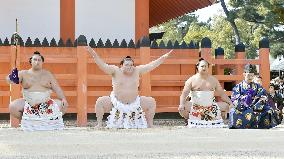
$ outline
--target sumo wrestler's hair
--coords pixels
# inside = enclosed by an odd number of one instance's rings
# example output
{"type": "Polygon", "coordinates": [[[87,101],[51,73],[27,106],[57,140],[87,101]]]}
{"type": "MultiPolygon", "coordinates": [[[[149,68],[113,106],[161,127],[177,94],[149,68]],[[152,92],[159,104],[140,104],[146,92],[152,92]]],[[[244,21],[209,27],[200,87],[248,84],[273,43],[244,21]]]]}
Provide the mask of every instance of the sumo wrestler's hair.
{"type": "Polygon", "coordinates": [[[204,58],[200,58],[196,64],[195,66],[196,68],[196,72],[198,69],[198,67],[201,61],[205,61],[206,62],[208,67],[210,66],[208,65],[210,65],[208,61],[207,62],[204,58]]]}
{"type": "Polygon", "coordinates": [[[125,61],[132,61],[134,65],[134,62],[132,58],[130,57],[132,56],[126,56],[125,58],[121,60],[120,65],[123,65],[125,61]]]}
{"type": "Polygon", "coordinates": [[[43,63],[44,61],[44,57],[39,53],[41,52],[35,51],[31,57],[29,59],[29,63],[31,64],[32,57],[35,55],[39,55],[41,58],[43,63]]]}

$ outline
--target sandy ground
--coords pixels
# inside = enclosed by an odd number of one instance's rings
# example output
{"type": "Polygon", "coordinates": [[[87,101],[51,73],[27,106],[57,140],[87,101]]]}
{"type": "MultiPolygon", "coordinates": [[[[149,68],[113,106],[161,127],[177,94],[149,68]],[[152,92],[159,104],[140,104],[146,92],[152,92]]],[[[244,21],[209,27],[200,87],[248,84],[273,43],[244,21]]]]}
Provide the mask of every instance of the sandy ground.
{"type": "Polygon", "coordinates": [[[225,128],[215,129],[189,129],[184,127],[181,120],[165,120],[161,121],[154,121],[157,127],[150,129],[137,130],[109,129],[97,129],[92,126],[81,128],[70,125],[62,131],[25,132],[17,128],[9,128],[2,123],[0,130],[0,159],[8,158],[10,159],[15,158],[35,159],[59,159],[64,158],[77,159],[110,158],[133,158],[137,159],[144,158],[170,158],[175,159],[190,158],[208,158],[212,159],[219,158],[243,158],[248,159],[255,158],[259,159],[270,158],[284,158],[284,126],[281,125],[277,128],[266,130],[230,130],[225,128]]]}

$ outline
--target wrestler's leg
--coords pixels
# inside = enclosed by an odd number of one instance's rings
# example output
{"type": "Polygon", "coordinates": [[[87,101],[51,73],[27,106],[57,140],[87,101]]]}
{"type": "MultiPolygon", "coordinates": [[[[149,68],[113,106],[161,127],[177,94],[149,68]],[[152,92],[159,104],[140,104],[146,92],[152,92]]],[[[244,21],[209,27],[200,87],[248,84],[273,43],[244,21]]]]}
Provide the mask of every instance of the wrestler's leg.
{"type": "Polygon", "coordinates": [[[228,104],[224,102],[217,102],[218,107],[219,106],[223,120],[224,119],[228,118],[227,117],[227,112],[228,114],[230,110],[229,109],[229,104],[228,104]]]}
{"type": "Polygon", "coordinates": [[[189,117],[190,109],[192,105],[193,104],[189,101],[186,101],[185,105],[185,109],[183,110],[179,110],[179,114],[184,118],[187,120],[189,117]]]}
{"type": "Polygon", "coordinates": [[[147,124],[149,128],[153,127],[153,119],[155,114],[156,106],[156,102],[154,98],[150,97],[141,96],[140,99],[140,103],[142,108],[145,113],[146,121],[147,119],[147,124]]]}
{"type": "Polygon", "coordinates": [[[19,98],[21,99],[17,99],[13,101],[9,104],[9,108],[10,114],[14,117],[18,119],[21,119],[24,109],[25,101],[23,98],[19,98]]]}
{"type": "Polygon", "coordinates": [[[97,120],[98,124],[97,122],[97,127],[102,127],[102,121],[104,113],[109,113],[111,110],[113,106],[112,105],[111,98],[108,96],[101,96],[103,97],[99,97],[96,102],[95,109],[97,120]]]}

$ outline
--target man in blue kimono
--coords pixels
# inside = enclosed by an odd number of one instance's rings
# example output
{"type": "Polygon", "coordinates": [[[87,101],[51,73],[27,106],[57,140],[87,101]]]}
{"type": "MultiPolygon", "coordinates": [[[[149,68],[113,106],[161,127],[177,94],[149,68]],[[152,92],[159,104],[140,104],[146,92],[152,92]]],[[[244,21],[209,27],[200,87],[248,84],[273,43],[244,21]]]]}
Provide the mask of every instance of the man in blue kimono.
{"type": "Polygon", "coordinates": [[[268,129],[276,126],[281,123],[280,112],[270,106],[267,100],[267,94],[264,88],[258,84],[253,82],[254,76],[256,69],[254,65],[249,64],[244,67],[244,80],[233,88],[233,92],[231,98],[232,101],[235,107],[230,110],[230,121],[229,128],[234,129],[268,129]]]}

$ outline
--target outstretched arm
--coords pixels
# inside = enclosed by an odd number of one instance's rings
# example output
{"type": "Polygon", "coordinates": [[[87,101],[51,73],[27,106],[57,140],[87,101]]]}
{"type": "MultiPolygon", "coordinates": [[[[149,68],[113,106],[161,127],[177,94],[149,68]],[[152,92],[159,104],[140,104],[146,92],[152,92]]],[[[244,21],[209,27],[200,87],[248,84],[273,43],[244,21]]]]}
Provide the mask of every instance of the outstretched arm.
{"type": "Polygon", "coordinates": [[[107,74],[112,75],[115,71],[116,66],[112,65],[109,65],[104,62],[98,55],[91,47],[87,46],[86,49],[91,55],[94,58],[95,62],[101,70],[107,74]]]}
{"type": "Polygon", "coordinates": [[[157,67],[164,62],[165,59],[169,57],[169,56],[172,52],[174,50],[172,50],[170,51],[157,59],[147,64],[143,65],[141,65],[137,66],[137,70],[138,69],[140,74],[146,73],[149,72],[157,67]]]}
{"type": "Polygon", "coordinates": [[[185,83],[185,84],[184,88],[180,97],[180,101],[179,110],[181,111],[185,109],[185,107],[186,99],[189,94],[191,90],[191,84],[192,78],[189,78],[185,83]]]}

